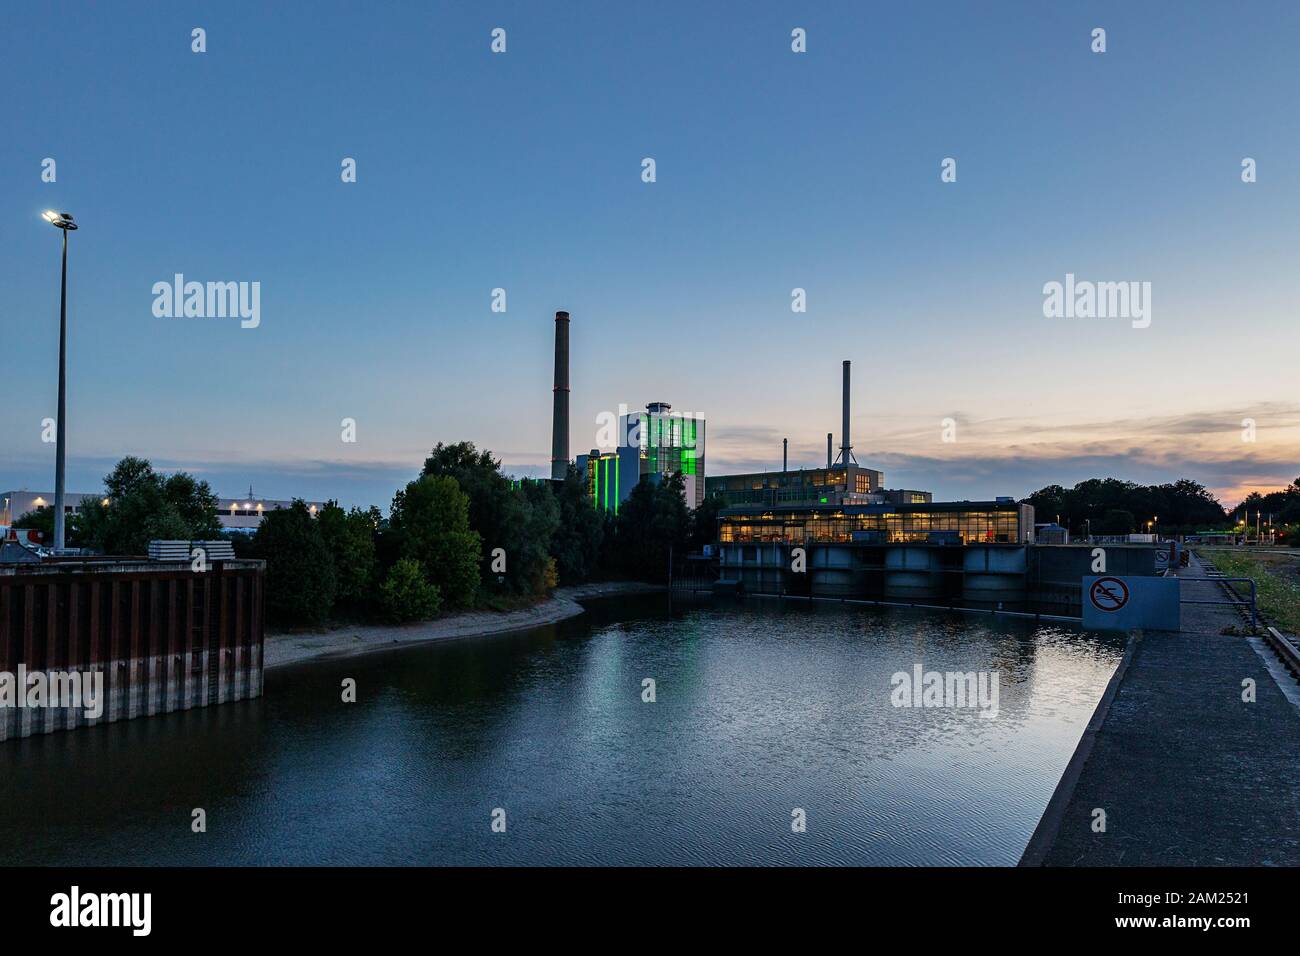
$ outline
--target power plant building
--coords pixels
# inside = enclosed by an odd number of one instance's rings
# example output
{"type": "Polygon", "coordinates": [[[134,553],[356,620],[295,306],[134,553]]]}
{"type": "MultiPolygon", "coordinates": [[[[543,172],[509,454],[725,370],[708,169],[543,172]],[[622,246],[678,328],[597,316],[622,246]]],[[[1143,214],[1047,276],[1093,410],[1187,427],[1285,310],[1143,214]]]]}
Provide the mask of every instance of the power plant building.
{"type": "Polygon", "coordinates": [[[705,419],[693,414],[672,413],[669,403],[655,402],[647,405],[646,411],[626,414],[620,417],[620,455],[625,447],[635,452],[637,459],[637,480],[659,481],[679,472],[684,478],[686,504],[693,509],[702,505],[705,495],[705,419]]]}
{"type": "Polygon", "coordinates": [[[751,504],[774,505],[793,503],[842,503],[865,502],[881,491],[883,472],[855,465],[790,471],[753,473],[707,477],[706,482],[706,496],[719,498],[725,505],[734,506],[751,504]]]}
{"type": "Polygon", "coordinates": [[[619,419],[618,446],[614,451],[591,450],[590,454],[578,456],[574,465],[586,476],[588,491],[597,507],[616,512],[642,481],[661,482],[676,474],[681,474],[684,484],[684,496],[687,506],[693,509],[702,505],[705,495],[705,419],[696,415],[673,413],[668,403],[656,402],[648,404],[645,411],[624,414],[619,419]]]}
{"type": "Polygon", "coordinates": [[[789,544],[834,543],[887,544],[913,543],[938,544],[1025,544],[1034,542],[1034,510],[1031,505],[1021,504],[1008,497],[994,500],[892,505],[887,503],[852,505],[818,504],[797,506],[724,508],[719,514],[719,543],[723,545],[774,542],[789,544]]]}

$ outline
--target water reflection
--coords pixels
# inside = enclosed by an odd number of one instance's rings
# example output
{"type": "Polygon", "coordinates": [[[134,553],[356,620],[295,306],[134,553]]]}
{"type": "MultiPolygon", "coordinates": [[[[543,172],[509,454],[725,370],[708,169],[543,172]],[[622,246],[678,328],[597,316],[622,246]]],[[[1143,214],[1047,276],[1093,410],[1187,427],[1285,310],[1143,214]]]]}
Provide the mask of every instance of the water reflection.
{"type": "Polygon", "coordinates": [[[654,599],[599,604],[584,618],[532,631],[271,671],[262,700],[0,744],[0,860],[6,863],[333,864],[660,864],[1010,864],[1016,862],[1122,652],[1118,640],[1029,622],[901,610],[760,602],[679,608],[670,619],[654,599]],[[892,707],[890,676],[919,662],[929,671],[999,671],[999,715],[990,721],[971,710],[892,707]],[[507,809],[507,833],[492,834],[489,814],[496,806],[507,809]],[[207,811],[208,832],[192,834],[189,815],[196,806],[207,811]],[[357,680],[358,703],[341,703],[341,681],[357,680]],[[807,811],[807,833],[791,833],[791,809],[807,811]],[[656,703],[641,702],[644,678],[656,680],[656,703]]]}

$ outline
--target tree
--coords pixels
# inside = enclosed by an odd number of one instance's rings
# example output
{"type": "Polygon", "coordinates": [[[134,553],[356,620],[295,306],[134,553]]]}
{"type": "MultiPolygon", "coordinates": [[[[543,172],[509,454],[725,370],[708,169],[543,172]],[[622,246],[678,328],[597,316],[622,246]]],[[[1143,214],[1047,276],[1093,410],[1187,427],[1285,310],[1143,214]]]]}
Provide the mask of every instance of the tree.
{"type": "Polygon", "coordinates": [[[289,508],[267,511],[254,536],[254,545],[259,556],[266,561],[266,614],[271,622],[280,626],[320,625],[328,619],[334,604],[336,584],[332,557],[318,524],[301,499],[295,499],[289,508]]]}
{"type": "Polygon", "coordinates": [[[187,472],[177,472],[162,479],[162,492],[164,500],[173,507],[188,529],[188,536],[194,540],[216,540],[224,533],[218,517],[218,498],[211,490],[207,482],[197,480],[187,472]]]}
{"type": "Polygon", "coordinates": [[[702,504],[690,513],[690,526],[688,544],[690,551],[698,553],[707,545],[716,543],[718,534],[718,514],[724,506],[723,499],[717,496],[706,497],[702,504]]]}
{"type": "Polygon", "coordinates": [[[1112,534],[1128,534],[1134,532],[1135,519],[1131,512],[1121,509],[1109,509],[1105,515],[1100,529],[1103,533],[1112,534]]]}
{"type": "Polygon", "coordinates": [[[519,502],[519,524],[513,536],[515,550],[507,553],[507,559],[516,566],[508,569],[517,572],[513,579],[513,591],[538,597],[555,585],[557,574],[556,565],[551,555],[552,540],[560,524],[560,510],[548,481],[524,481],[515,492],[519,502]]]}
{"type": "Polygon", "coordinates": [[[437,586],[446,606],[452,609],[467,607],[474,601],[478,587],[481,546],[480,535],[469,527],[469,500],[454,478],[447,476],[425,476],[410,483],[394,496],[390,516],[390,525],[400,557],[417,560],[425,569],[429,582],[437,586]]]}
{"type": "Polygon", "coordinates": [[[601,513],[596,509],[588,492],[585,478],[575,468],[570,467],[563,482],[558,485],[555,494],[559,512],[559,524],[551,540],[550,554],[555,559],[559,582],[566,585],[582,583],[592,579],[599,573],[604,524],[601,513]]]}
{"type": "Polygon", "coordinates": [[[1113,478],[1083,480],[1069,490],[1057,485],[1048,486],[1028,496],[1023,502],[1034,505],[1037,521],[1054,520],[1059,514],[1062,524],[1080,534],[1089,525],[1094,533],[1101,531],[1111,511],[1127,512],[1135,524],[1158,520],[1160,531],[1171,533],[1224,525],[1227,517],[1219,503],[1202,485],[1189,479],[1181,479],[1168,484],[1145,486],[1113,478]]]}
{"type": "MultiPolygon", "coordinates": [[[[12,526],[21,529],[33,529],[41,532],[43,541],[48,544],[53,544],[54,516],[53,506],[42,506],[15,519],[12,526]]],[[[66,516],[65,527],[65,542],[68,547],[82,547],[81,514],[75,511],[66,516]]]]}
{"type": "Polygon", "coordinates": [[[436,616],[441,604],[441,596],[436,585],[429,583],[427,573],[418,561],[407,558],[398,561],[393,565],[380,589],[379,603],[386,619],[392,623],[400,623],[430,619],[436,616]]]}
{"type": "Polygon", "coordinates": [[[448,445],[439,442],[425,461],[422,475],[452,477],[467,497],[469,528],[479,534],[481,542],[480,580],[485,590],[500,593],[537,594],[559,519],[547,482],[514,482],[501,472],[499,461],[488,450],[479,451],[469,441],[448,445]],[[501,551],[506,555],[506,568],[504,573],[493,569],[501,551]]]}
{"type": "Polygon", "coordinates": [[[622,505],[616,520],[615,553],[623,573],[639,580],[659,582],[667,579],[670,548],[681,555],[686,551],[689,517],[684,498],[684,478],[679,474],[674,474],[665,480],[657,482],[641,481],[622,505]]]}
{"type": "Polygon", "coordinates": [[[360,613],[371,598],[371,590],[375,577],[376,553],[375,535],[377,522],[374,511],[364,511],[355,507],[346,513],[335,501],[329,501],[320,510],[316,519],[324,542],[331,555],[336,581],[335,612],[360,613]]]}
{"type": "Polygon", "coordinates": [[[204,540],[220,537],[221,529],[217,515],[217,500],[206,481],[197,480],[183,471],[165,477],[158,474],[147,460],[129,455],[120,460],[104,481],[106,505],[102,499],[83,502],[78,519],[82,545],[110,554],[139,555],[146,553],[149,540],[161,539],[204,540]]]}

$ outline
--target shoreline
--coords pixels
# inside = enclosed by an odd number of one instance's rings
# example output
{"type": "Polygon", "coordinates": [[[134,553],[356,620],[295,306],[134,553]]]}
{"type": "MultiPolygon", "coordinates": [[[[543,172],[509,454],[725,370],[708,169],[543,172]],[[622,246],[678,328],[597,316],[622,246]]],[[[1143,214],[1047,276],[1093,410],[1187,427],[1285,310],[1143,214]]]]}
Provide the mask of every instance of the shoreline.
{"type": "Polygon", "coordinates": [[[468,611],[429,621],[405,625],[349,624],[327,632],[295,633],[267,632],[263,652],[263,670],[267,671],[323,659],[338,659],[385,650],[459,639],[489,636],[551,624],[585,613],[582,601],[604,598],[666,592],[666,587],[638,582],[604,582],[555,589],[547,599],[531,607],[510,611],[468,611]]]}

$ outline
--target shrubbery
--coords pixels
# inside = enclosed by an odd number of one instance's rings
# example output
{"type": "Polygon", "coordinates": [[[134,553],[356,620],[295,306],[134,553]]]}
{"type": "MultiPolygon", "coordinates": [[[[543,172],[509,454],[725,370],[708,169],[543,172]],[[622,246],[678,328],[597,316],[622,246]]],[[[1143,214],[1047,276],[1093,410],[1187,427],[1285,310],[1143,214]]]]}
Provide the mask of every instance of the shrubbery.
{"type": "Polygon", "coordinates": [[[413,559],[423,566],[430,583],[436,585],[448,609],[461,609],[473,604],[479,583],[480,539],[478,533],[470,530],[468,519],[468,499],[455,480],[449,477],[425,476],[410,483],[394,496],[388,530],[396,538],[398,553],[404,558],[413,559]]]}
{"type": "Polygon", "coordinates": [[[426,572],[419,562],[409,558],[403,558],[393,565],[380,588],[379,603],[385,619],[391,623],[401,623],[430,619],[437,615],[441,607],[441,597],[438,587],[427,580],[426,572]]]}
{"type": "Polygon", "coordinates": [[[274,624],[281,626],[321,625],[329,618],[334,605],[336,586],[334,562],[319,525],[299,498],[287,509],[277,509],[265,513],[254,537],[256,555],[266,561],[265,602],[267,617],[274,624]]]}
{"type": "Polygon", "coordinates": [[[373,598],[376,567],[376,550],[375,537],[382,518],[377,508],[365,511],[355,507],[346,513],[335,501],[330,501],[318,512],[317,521],[325,544],[331,555],[336,580],[335,611],[355,616],[366,612],[373,598]]]}
{"type": "Polygon", "coordinates": [[[78,512],[73,541],[76,545],[115,555],[145,555],[150,540],[213,540],[223,536],[217,513],[218,500],[207,484],[184,472],[164,476],[155,472],[149,461],[129,456],[122,459],[104,479],[106,505],[101,501],[84,502],[78,512]]]}
{"type": "MultiPolygon", "coordinates": [[[[149,540],[232,538],[237,555],[266,561],[266,611],[269,622],[278,627],[319,626],[331,620],[379,617],[395,622],[429,619],[442,611],[474,607],[511,607],[560,585],[588,581],[602,574],[602,544],[613,546],[616,529],[625,548],[623,560],[609,566],[621,574],[661,578],[669,541],[680,546],[686,526],[679,480],[656,489],[645,488],[618,521],[592,505],[583,476],[571,468],[565,482],[513,481],[500,472],[500,461],[469,443],[435,446],[420,477],[395,494],[388,519],[377,508],[345,510],[331,500],[315,516],[299,498],[290,507],[265,512],[253,538],[224,533],[217,516],[218,500],[206,483],[184,473],[162,477],[144,459],[125,457],[105,479],[105,503],[88,503],[68,522],[71,541],[109,553],[144,554],[149,540]],[[625,558],[646,548],[640,561],[625,558]]],[[[53,521],[45,509],[23,519],[30,526],[53,521]]]]}

